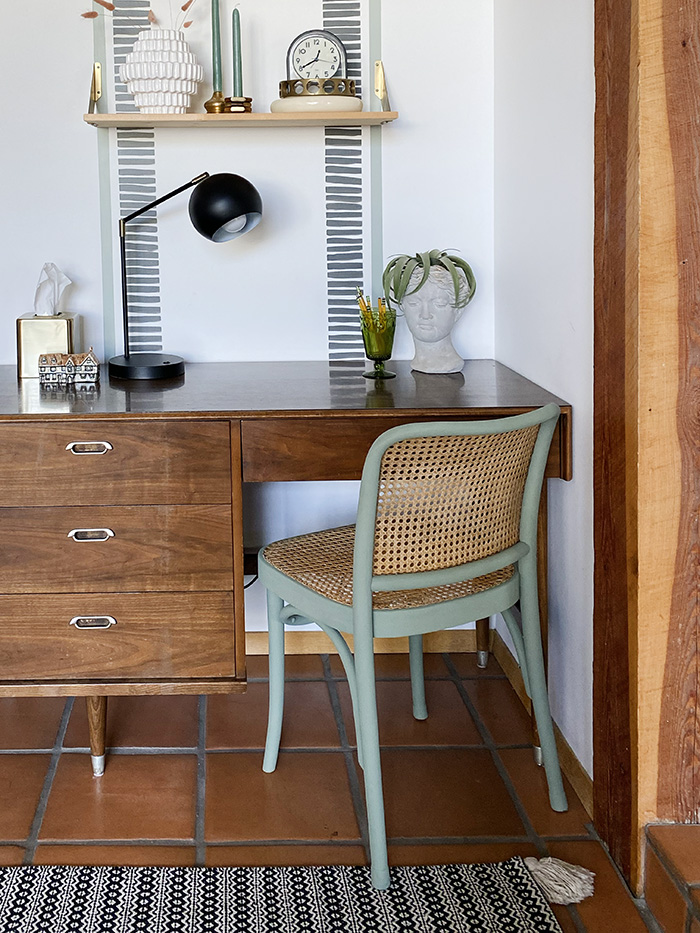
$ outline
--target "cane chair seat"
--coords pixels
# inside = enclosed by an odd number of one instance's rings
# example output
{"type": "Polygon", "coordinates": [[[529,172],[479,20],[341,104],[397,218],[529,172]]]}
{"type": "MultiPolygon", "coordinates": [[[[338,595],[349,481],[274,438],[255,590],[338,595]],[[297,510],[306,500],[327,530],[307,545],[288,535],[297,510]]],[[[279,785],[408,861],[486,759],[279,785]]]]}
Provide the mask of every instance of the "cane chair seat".
{"type": "MultiPolygon", "coordinates": [[[[352,606],[353,586],[353,555],[355,539],[355,525],[348,525],[276,541],[261,552],[266,561],[282,573],[324,597],[348,606],[352,606]]],[[[479,593],[505,582],[512,577],[515,568],[511,565],[475,579],[452,584],[400,591],[378,592],[373,594],[373,609],[378,610],[406,609],[430,605],[479,593]]]]}

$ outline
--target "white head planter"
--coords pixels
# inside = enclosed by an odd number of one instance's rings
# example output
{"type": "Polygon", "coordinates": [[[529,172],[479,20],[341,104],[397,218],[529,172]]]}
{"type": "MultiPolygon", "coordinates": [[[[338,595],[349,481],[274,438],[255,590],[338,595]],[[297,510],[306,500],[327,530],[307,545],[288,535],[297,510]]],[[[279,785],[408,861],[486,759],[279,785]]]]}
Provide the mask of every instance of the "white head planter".
{"type": "Polygon", "coordinates": [[[426,373],[453,373],[462,371],[464,361],[454,348],[451,337],[452,330],[474,294],[476,283],[471,269],[465,261],[437,250],[412,257],[403,256],[391,261],[385,269],[384,278],[385,293],[403,312],[414,341],[415,353],[411,366],[413,370],[426,373]]]}

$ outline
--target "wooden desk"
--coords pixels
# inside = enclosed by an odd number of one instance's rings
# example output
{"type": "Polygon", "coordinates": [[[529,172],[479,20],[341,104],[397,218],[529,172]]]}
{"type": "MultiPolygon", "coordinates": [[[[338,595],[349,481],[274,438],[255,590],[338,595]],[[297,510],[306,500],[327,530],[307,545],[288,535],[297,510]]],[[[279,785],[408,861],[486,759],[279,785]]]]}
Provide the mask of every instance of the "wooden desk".
{"type": "MultiPolygon", "coordinates": [[[[15,367],[0,366],[0,538],[4,545],[0,571],[0,696],[22,696],[204,693],[244,691],[246,679],[243,588],[242,482],[358,479],[369,444],[386,428],[410,421],[480,419],[519,413],[553,401],[563,408],[547,466],[547,477],[571,478],[571,407],[566,403],[493,360],[468,361],[462,373],[441,376],[412,373],[407,361],[390,364],[399,377],[380,384],[362,378],[362,362],[190,364],[181,380],[144,383],[103,382],[96,391],[41,390],[36,379],[17,383],[15,367]]],[[[104,720],[104,699],[89,703],[97,754],[104,720]]]]}

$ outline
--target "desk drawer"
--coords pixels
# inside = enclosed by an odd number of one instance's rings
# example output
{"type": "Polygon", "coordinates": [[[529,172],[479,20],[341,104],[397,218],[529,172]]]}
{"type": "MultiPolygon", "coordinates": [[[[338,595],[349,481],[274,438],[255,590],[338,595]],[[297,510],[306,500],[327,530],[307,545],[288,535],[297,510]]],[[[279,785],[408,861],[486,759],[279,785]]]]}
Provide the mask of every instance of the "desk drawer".
{"type": "Polygon", "coordinates": [[[0,679],[5,680],[172,678],[227,677],[235,674],[232,594],[228,593],[206,594],[108,594],[23,597],[15,596],[0,597],[0,679]],[[82,628],[78,625],[107,625],[103,628],[82,628]]]}
{"type": "MultiPolygon", "coordinates": [[[[462,421],[466,419],[452,416],[424,418],[415,415],[399,416],[374,415],[361,417],[313,418],[300,419],[292,418],[243,421],[241,425],[243,458],[243,480],[249,482],[351,480],[360,478],[366,455],[373,441],[385,431],[398,425],[428,421],[462,421]]],[[[570,478],[570,456],[560,449],[562,442],[561,421],[556,428],[547,463],[546,476],[570,478]]],[[[498,417],[498,412],[494,414],[481,417],[498,417]]]]}
{"type": "Polygon", "coordinates": [[[347,480],[360,478],[366,455],[373,441],[388,428],[417,420],[413,418],[339,418],[330,419],[277,419],[242,422],[243,481],[254,482],[304,480],[347,480]]]}
{"type": "Polygon", "coordinates": [[[231,507],[215,506],[156,506],[0,509],[0,538],[2,550],[0,565],[0,593],[47,593],[157,591],[200,591],[233,589],[231,507]]]}
{"type": "Polygon", "coordinates": [[[230,429],[227,422],[182,422],[155,420],[146,422],[76,421],[72,424],[0,424],[0,485],[3,506],[44,505],[113,505],[223,503],[231,501],[230,429]]]}

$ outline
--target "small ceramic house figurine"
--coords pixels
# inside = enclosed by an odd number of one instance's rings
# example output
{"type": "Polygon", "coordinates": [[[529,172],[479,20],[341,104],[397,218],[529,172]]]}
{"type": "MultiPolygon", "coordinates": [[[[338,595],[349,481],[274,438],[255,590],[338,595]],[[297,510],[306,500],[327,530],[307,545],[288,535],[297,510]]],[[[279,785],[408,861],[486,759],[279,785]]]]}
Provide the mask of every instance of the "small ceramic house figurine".
{"type": "Polygon", "coordinates": [[[70,354],[58,353],[40,354],[38,364],[39,378],[41,386],[77,387],[94,385],[99,379],[99,361],[92,347],[87,352],[70,354]]]}

